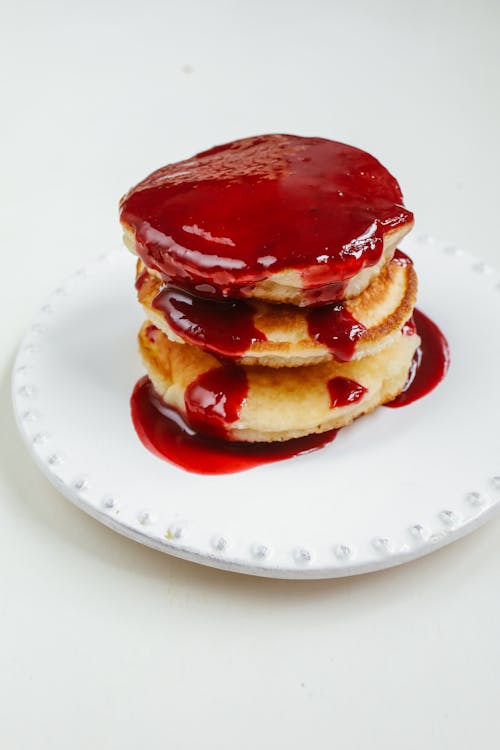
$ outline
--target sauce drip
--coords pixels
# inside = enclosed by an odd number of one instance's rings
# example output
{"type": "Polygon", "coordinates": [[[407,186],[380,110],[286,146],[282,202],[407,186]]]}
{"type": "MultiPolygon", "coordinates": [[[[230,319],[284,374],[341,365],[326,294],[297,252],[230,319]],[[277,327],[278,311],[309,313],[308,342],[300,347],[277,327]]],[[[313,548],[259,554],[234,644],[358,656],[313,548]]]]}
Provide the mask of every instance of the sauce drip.
{"type": "Polygon", "coordinates": [[[135,282],[135,287],[138,292],[140,292],[142,288],[148,277],[148,271],[146,267],[141,273],[137,275],[135,282]]]}
{"type": "Polygon", "coordinates": [[[401,331],[403,335],[408,336],[414,335],[417,331],[415,320],[413,315],[402,327],[401,331]]]}
{"type": "Polygon", "coordinates": [[[325,433],[278,443],[244,443],[230,442],[205,436],[192,430],[177,411],[165,405],[156,393],[148,377],[143,377],[136,385],[131,398],[131,410],[133,423],[139,437],[146,448],[157,456],[193,473],[208,475],[215,475],[233,473],[311,452],[334,440],[336,434],[335,430],[325,433]]]}
{"type": "Polygon", "coordinates": [[[330,397],[331,408],[343,407],[356,402],[360,400],[367,391],[365,387],[353,380],[341,376],[332,378],[328,382],[328,389],[330,397]]]}
{"type": "Polygon", "coordinates": [[[198,154],[190,159],[161,168],[130,190],[121,203],[120,216],[122,223],[134,231],[137,252],[147,266],[158,271],[177,285],[211,289],[219,296],[241,297],[241,289],[282,270],[292,268],[301,271],[304,288],[343,283],[366,267],[376,264],[382,255],[384,234],[412,221],[414,216],[405,208],[398,183],[376,159],[362,150],[326,139],[272,134],[234,141],[198,154]]]}
{"type": "Polygon", "coordinates": [[[425,396],[439,384],[446,374],[450,361],[450,355],[447,340],[436,324],[420,311],[415,309],[412,320],[422,341],[420,346],[415,353],[411,366],[407,382],[402,392],[386,406],[393,408],[405,406],[425,396]]]}
{"type": "Polygon", "coordinates": [[[347,286],[347,281],[343,281],[341,282],[329,283],[316,287],[306,288],[302,289],[302,298],[304,299],[305,305],[310,306],[323,305],[344,299],[347,286]]]}
{"type": "Polygon", "coordinates": [[[144,332],[149,341],[153,343],[156,343],[159,331],[157,327],[155,325],[151,324],[146,327],[146,328],[144,332]]]}
{"type": "Polygon", "coordinates": [[[266,336],[254,326],[253,319],[254,311],[251,305],[243,300],[229,301],[203,299],[171,286],[165,286],[153,299],[152,306],[163,314],[169,325],[180,337],[192,344],[224,356],[233,357],[243,355],[253,343],[266,340],[266,336]]]}
{"type": "Polygon", "coordinates": [[[199,376],[187,387],[184,399],[188,423],[197,431],[223,439],[227,437],[227,426],[238,419],[240,411],[246,399],[248,392],[248,385],[245,370],[235,365],[228,364],[211,369],[199,376]]]}
{"type": "MultiPolygon", "coordinates": [[[[186,392],[185,401],[189,425],[177,411],[167,406],[155,392],[149,378],[145,377],[138,382],[131,397],[131,410],[134,427],[144,446],[154,454],[188,471],[201,474],[222,474],[242,471],[263,464],[288,458],[315,450],[332,441],[338,433],[334,431],[279,443],[237,443],[224,440],[228,425],[236,420],[247,395],[247,384],[243,369],[229,364],[206,372],[190,385],[186,392]]],[[[446,339],[437,326],[419,310],[414,311],[414,323],[422,341],[414,357],[407,384],[403,392],[386,406],[401,407],[423,397],[439,384],[449,367],[449,349],[446,339]]],[[[339,377],[331,379],[328,384],[332,408],[354,402],[363,396],[365,389],[354,381],[339,377]]],[[[407,334],[414,332],[409,319],[407,334]]]]}
{"type": "MultiPolygon", "coordinates": [[[[253,343],[267,340],[265,334],[256,328],[253,321],[254,309],[251,304],[243,300],[221,300],[201,298],[178,288],[166,285],[153,299],[152,307],[161,312],[172,330],[189,343],[224,357],[236,357],[244,355],[253,343]]],[[[354,355],[357,341],[366,330],[365,326],[355,319],[342,302],[310,308],[307,313],[308,332],[311,338],[326,346],[338,361],[350,361],[354,355]]]]}
{"type": "Polygon", "coordinates": [[[324,306],[311,308],[307,314],[308,331],[311,338],[326,346],[338,361],[348,361],[352,359],[355,352],[356,344],[359,339],[366,330],[365,326],[356,320],[346,308],[343,303],[337,303],[324,306]]]}
{"type": "Polygon", "coordinates": [[[398,248],[395,251],[393,258],[393,260],[403,267],[413,265],[412,259],[406,254],[398,248]]]}

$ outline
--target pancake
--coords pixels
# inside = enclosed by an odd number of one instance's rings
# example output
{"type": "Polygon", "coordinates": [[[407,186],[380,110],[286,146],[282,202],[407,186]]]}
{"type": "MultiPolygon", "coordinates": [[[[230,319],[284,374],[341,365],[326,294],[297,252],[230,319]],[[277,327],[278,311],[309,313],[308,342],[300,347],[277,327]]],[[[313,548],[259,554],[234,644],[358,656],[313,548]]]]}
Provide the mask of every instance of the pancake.
{"type": "Polygon", "coordinates": [[[177,289],[165,287],[160,276],[147,270],[142,261],[138,261],[136,285],[139,299],[149,319],[173,341],[200,346],[206,351],[233,359],[240,364],[276,367],[296,367],[335,360],[342,361],[355,360],[378,353],[393,343],[399,337],[402,326],[411,317],[416,300],[417,278],[410,260],[399,251],[396,256],[360,295],[343,303],[322,307],[304,308],[266,303],[260,300],[229,302],[196,299],[177,289]]]}
{"type": "MultiPolygon", "coordinates": [[[[201,293],[205,295],[250,299],[258,299],[270,302],[305,307],[316,304],[324,304],[355,297],[362,293],[391,260],[400,241],[414,227],[412,222],[387,233],[384,238],[381,258],[373,265],[365,268],[341,283],[334,283],[305,288],[301,272],[290,268],[270,275],[267,279],[238,287],[231,287],[227,294],[218,295],[216,287],[211,283],[192,284],[183,279],[157,271],[153,263],[149,270],[165,280],[170,281],[192,293],[201,293]]],[[[123,226],[124,231],[123,238],[125,246],[134,254],[138,254],[133,230],[129,227],[123,226]]]]}
{"type": "Polygon", "coordinates": [[[196,347],[173,342],[149,322],[145,322],[139,333],[139,347],[146,368],[155,389],[167,405],[179,411],[195,429],[233,441],[254,442],[282,441],[345,426],[358,417],[393,399],[404,388],[412,359],[421,340],[417,334],[401,335],[381,353],[348,363],[331,362],[300,368],[248,367],[222,364],[216,358],[196,347]]]}
{"type": "Polygon", "coordinates": [[[390,259],[399,241],[413,227],[413,215],[404,205],[400,188],[393,176],[370,154],[350,146],[325,139],[272,134],[231,142],[159,169],[130,190],[120,203],[120,216],[126,244],[141,257],[148,268],[162,274],[163,278],[191,292],[222,298],[253,298],[304,306],[349,298],[360,294],[390,259]]]}

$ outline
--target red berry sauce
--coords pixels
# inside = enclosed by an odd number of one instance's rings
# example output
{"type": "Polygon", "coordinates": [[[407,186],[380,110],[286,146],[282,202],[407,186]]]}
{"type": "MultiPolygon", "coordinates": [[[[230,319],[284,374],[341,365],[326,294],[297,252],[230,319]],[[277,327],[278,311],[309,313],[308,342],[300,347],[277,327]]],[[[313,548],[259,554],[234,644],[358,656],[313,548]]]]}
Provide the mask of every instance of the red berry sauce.
{"type": "Polygon", "coordinates": [[[325,139],[273,134],[244,139],[213,148],[186,160],[159,169],[129,191],[121,203],[120,216],[122,223],[134,231],[137,252],[147,266],[158,271],[175,284],[202,294],[233,297],[244,296],[244,289],[282,270],[295,269],[301,273],[304,287],[318,293],[316,303],[342,299],[345,282],[365,268],[376,264],[381,258],[385,233],[412,222],[414,216],[405,208],[399,184],[373,156],[352,146],[325,139]],[[320,289],[332,284],[326,299],[320,289]]]}

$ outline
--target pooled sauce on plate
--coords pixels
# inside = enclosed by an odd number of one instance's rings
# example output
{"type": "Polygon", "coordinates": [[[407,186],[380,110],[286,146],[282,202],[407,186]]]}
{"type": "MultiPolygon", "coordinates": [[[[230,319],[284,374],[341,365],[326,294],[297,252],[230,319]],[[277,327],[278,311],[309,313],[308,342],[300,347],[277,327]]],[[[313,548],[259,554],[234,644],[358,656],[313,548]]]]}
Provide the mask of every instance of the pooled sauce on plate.
{"type": "Polygon", "coordinates": [[[278,461],[315,450],[332,441],[336,435],[335,430],[317,435],[311,435],[298,439],[275,443],[252,443],[230,442],[214,437],[209,437],[193,430],[186,422],[181,414],[164,403],[154,390],[149,378],[145,375],[136,385],[131,398],[131,412],[135,429],[144,446],[154,454],[190,472],[207,475],[232,473],[246,470],[267,463],[278,461]]]}
{"type": "Polygon", "coordinates": [[[403,327],[403,333],[411,334],[415,328],[421,338],[421,344],[415,353],[411,366],[407,382],[402,392],[392,401],[384,405],[393,408],[405,406],[421,398],[434,389],[445,376],[450,362],[450,355],[447,340],[436,324],[420,311],[415,308],[412,319],[403,327]]]}
{"type": "MultiPolygon", "coordinates": [[[[132,419],[137,433],[146,448],[158,456],[188,471],[201,474],[222,474],[235,472],[317,450],[333,440],[337,434],[337,430],[277,443],[245,443],[231,442],[223,439],[227,434],[227,425],[236,421],[247,394],[247,384],[244,370],[233,365],[224,365],[206,372],[190,384],[185,395],[187,419],[163,402],[156,393],[148,377],[143,377],[136,385],[131,398],[132,419]]],[[[435,388],[445,375],[449,365],[449,349],[445,337],[436,325],[420,311],[415,309],[413,319],[406,324],[404,332],[411,335],[414,324],[423,342],[414,356],[407,384],[401,394],[385,406],[401,407],[421,398],[435,388]]],[[[328,384],[332,407],[346,405],[362,398],[365,391],[363,386],[351,380],[339,377],[331,379],[328,384]]]]}

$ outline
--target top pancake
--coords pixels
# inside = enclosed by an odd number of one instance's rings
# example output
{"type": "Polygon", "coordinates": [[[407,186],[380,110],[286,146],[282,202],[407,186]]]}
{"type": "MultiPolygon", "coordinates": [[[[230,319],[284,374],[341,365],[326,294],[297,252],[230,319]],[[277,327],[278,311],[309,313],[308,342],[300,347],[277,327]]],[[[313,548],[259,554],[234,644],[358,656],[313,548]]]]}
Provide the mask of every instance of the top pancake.
{"type": "Polygon", "coordinates": [[[308,304],[341,299],[359,294],[392,254],[398,242],[411,228],[414,216],[404,207],[400,189],[396,181],[376,159],[361,150],[329,140],[282,135],[267,135],[226,144],[157,171],[133,188],[122,200],[120,216],[125,232],[126,243],[140,256],[148,267],[186,289],[217,297],[253,297],[295,304],[308,304]]]}
{"type": "Polygon", "coordinates": [[[190,343],[216,355],[225,357],[246,365],[262,365],[274,367],[293,367],[335,360],[344,361],[359,359],[382,350],[391,344],[399,334],[404,323],[411,317],[416,300],[417,278],[410,259],[399,251],[396,256],[358,297],[344,302],[306,309],[287,305],[278,305],[256,300],[216,301],[196,298],[177,288],[164,285],[160,276],[145,269],[143,261],[138,262],[136,283],[139,300],[144,307],[147,317],[173,341],[190,343]]]}

